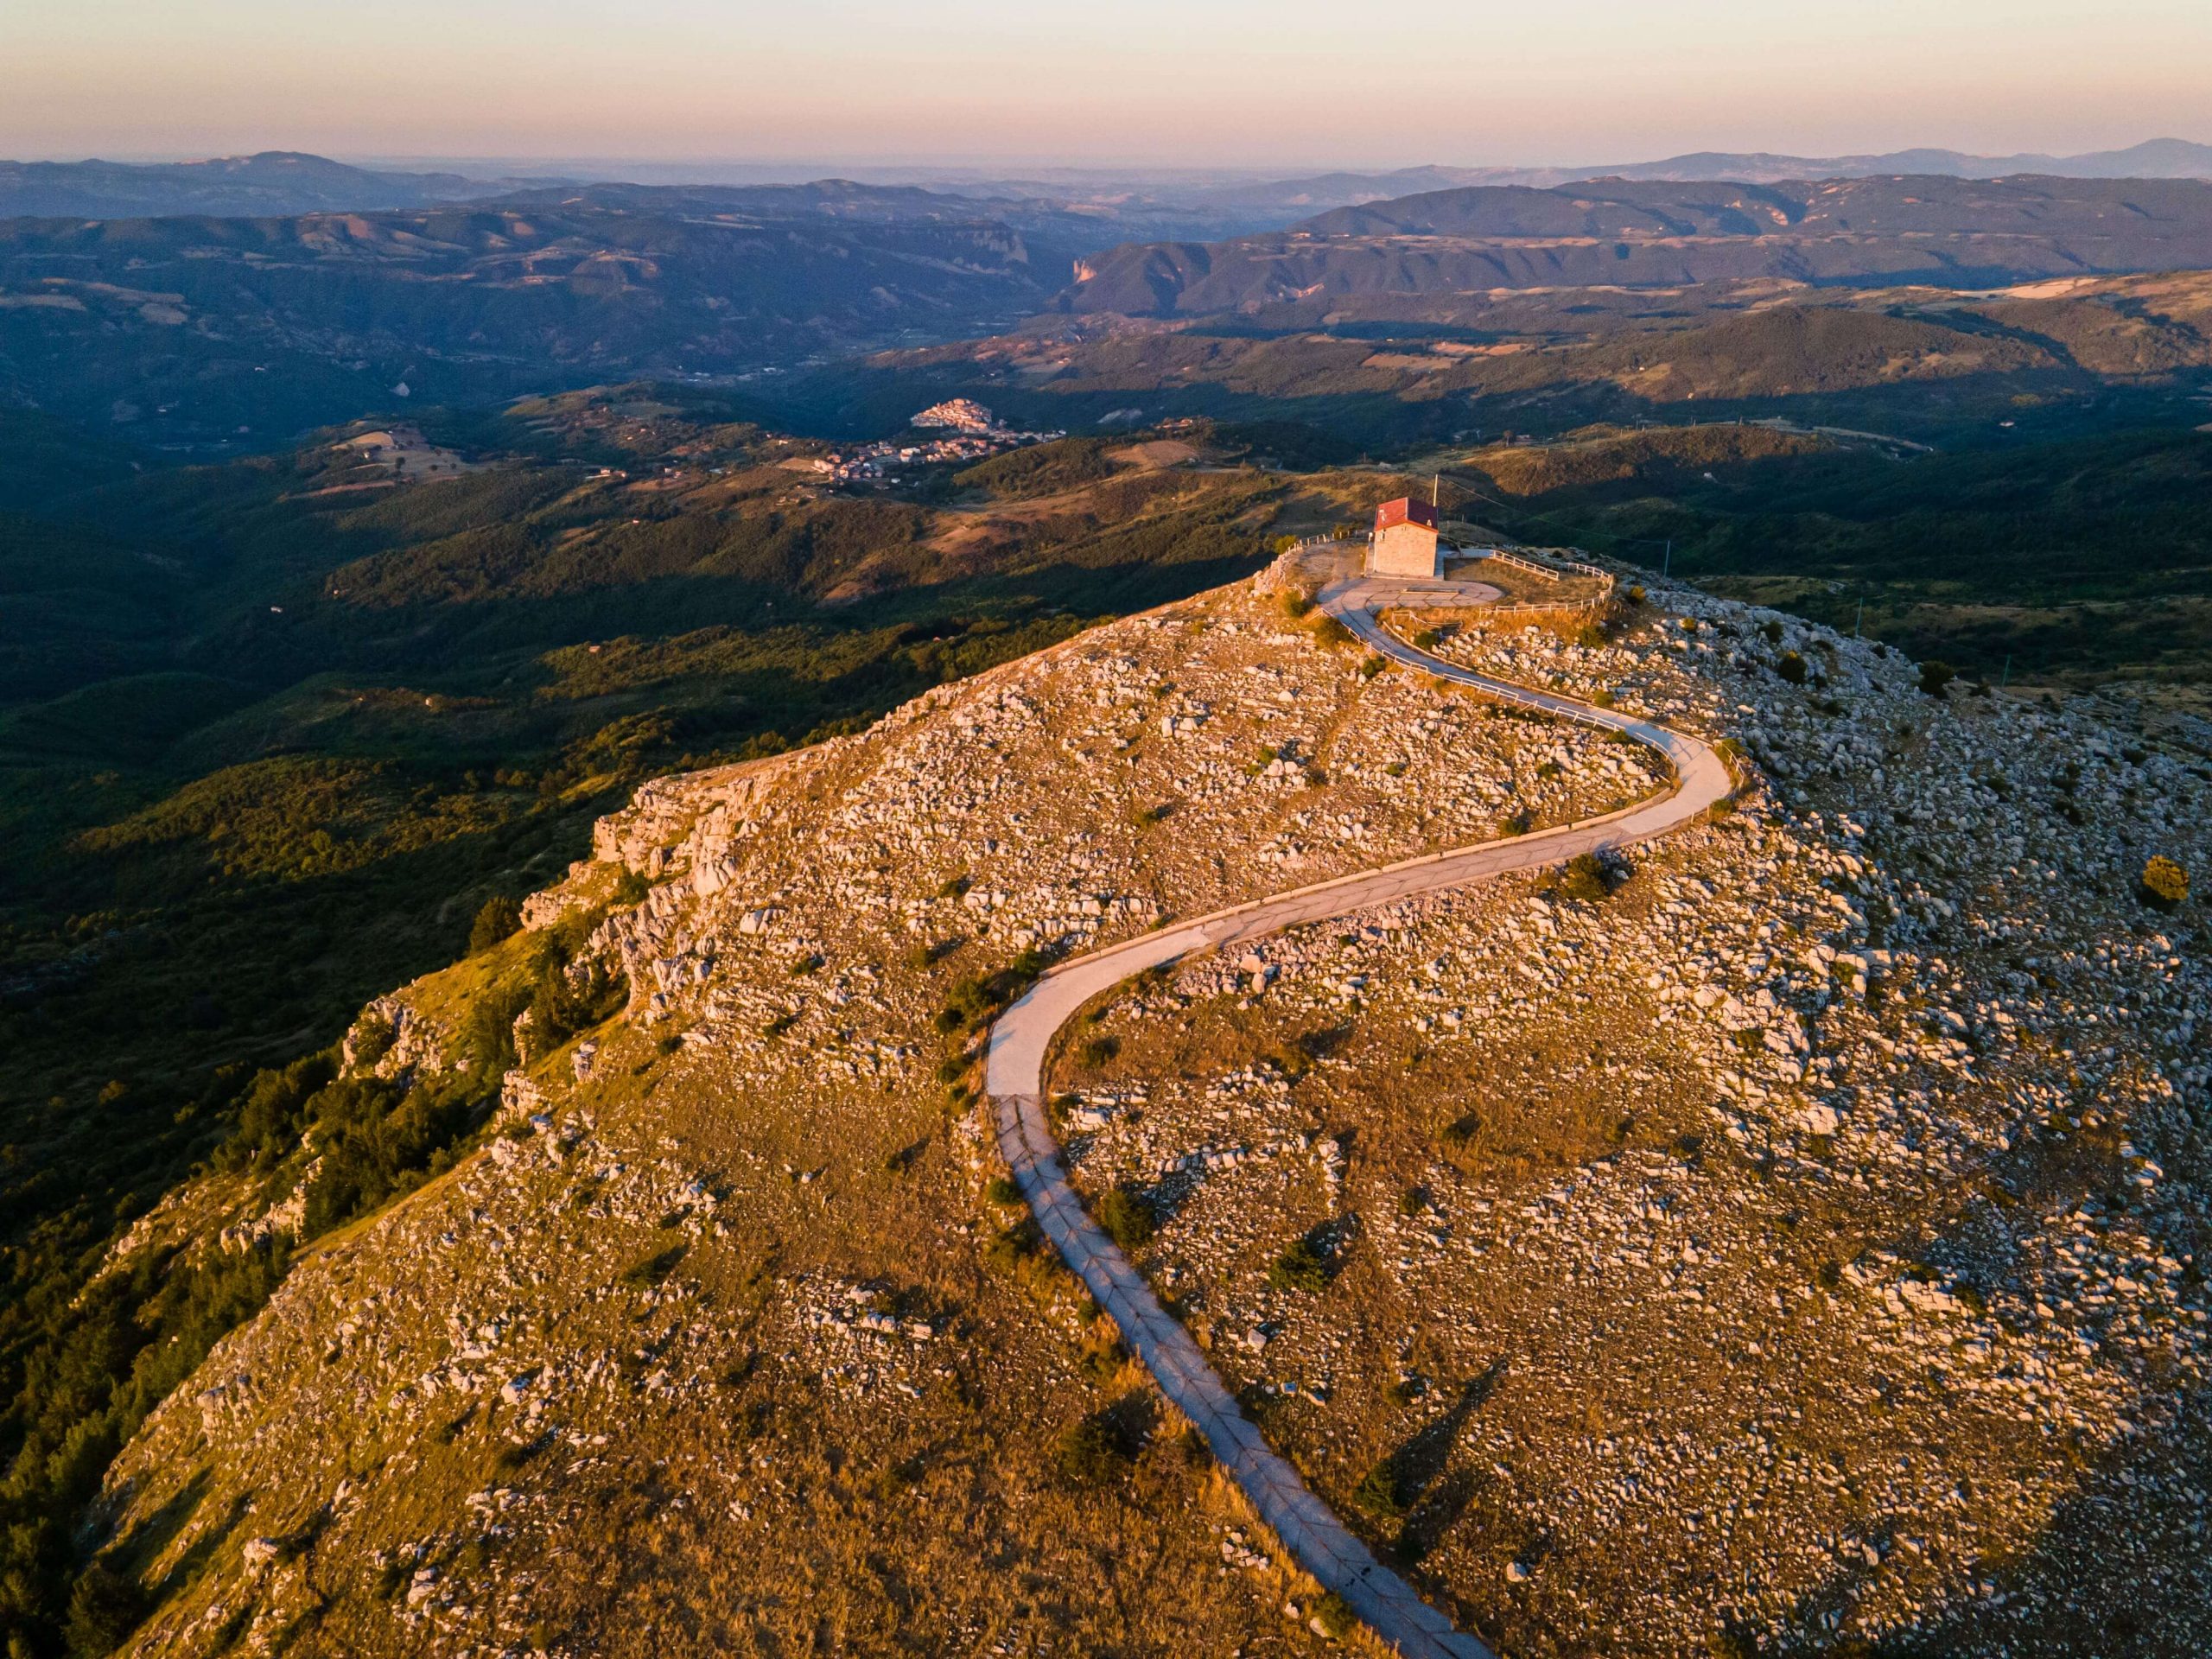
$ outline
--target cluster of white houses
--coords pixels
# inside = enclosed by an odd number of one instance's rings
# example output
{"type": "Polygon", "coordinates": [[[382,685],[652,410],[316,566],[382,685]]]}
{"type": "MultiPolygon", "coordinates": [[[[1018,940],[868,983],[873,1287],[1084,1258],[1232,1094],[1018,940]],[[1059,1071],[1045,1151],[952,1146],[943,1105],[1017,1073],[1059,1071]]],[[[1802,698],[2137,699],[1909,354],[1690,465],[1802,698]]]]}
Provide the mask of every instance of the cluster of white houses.
{"type": "Polygon", "coordinates": [[[867,482],[881,480],[902,467],[970,462],[988,458],[1009,448],[1052,442],[1067,435],[1062,431],[1025,431],[1006,427],[985,407],[969,399],[957,398],[931,406],[910,417],[912,427],[948,432],[950,435],[916,439],[911,442],[882,441],[832,453],[813,462],[815,468],[839,481],[867,482]]]}

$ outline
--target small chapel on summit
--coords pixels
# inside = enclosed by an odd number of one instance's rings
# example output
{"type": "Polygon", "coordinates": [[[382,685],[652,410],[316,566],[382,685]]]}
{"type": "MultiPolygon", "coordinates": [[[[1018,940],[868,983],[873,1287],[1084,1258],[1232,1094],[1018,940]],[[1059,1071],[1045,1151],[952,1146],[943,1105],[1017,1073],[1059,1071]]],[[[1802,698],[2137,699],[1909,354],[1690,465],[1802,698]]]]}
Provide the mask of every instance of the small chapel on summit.
{"type": "Polygon", "coordinates": [[[1440,576],[1440,512],[1435,505],[1408,497],[1384,502],[1377,507],[1364,565],[1368,574],[1431,579],[1440,576]]]}

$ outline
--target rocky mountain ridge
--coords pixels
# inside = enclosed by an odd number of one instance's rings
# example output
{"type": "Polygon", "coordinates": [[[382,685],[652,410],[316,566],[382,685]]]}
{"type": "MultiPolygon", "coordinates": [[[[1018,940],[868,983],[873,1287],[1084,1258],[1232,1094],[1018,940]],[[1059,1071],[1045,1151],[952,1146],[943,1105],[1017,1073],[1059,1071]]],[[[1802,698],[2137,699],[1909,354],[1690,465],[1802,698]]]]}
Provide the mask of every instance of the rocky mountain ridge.
{"type": "Polygon", "coordinates": [[[1551,188],[1470,187],[1332,210],[1281,232],[1212,244],[1131,245],[1089,259],[1055,305],[1062,312],[1162,315],[1222,314],[1310,294],[1351,296],[1560,287],[1649,286],[1780,279],[1834,286],[1996,286],[2033,279],[2212,265],[2212,184],[2194,181],[1966,180],[1906,176],[1775,183],[1588,181],[1551,188]]]}
{"type": "Polygon", "coordinates": [[[1942,175],[1981,179],[2024,175],[2101,178],[2212,178],[2212,147],[2166,137],[2116,149],[2061,156],[2036,153],[1984,156],[1937,147],[1821,158],[1762,152],[1698,151],[1652,161],[1586,166],[1484,167],[1425,166],[1379,173],[1339,172],[1301,178],[1214,186],[1198,194],[1196,200],[1249,211],[1315,210],[1394,200],[1422,191],[1488,186],[1546,188],[1586,180],[1689,181],[1720,180],[1758,183],[1858,176],[1942,175]]]}
{"type": "Polygon", "coordinates": [[[181,215],[276,217],[310,212],[409,208],[497,194],[511,186],[447,173],[367,169],[302,152],[266,151],[251,155],[162,163],[120,163],[93,159],[79,162],[0,162],[0,217],[135,218],[181,215]]]}
{"type": "MultiPolygon", "coordinates": [[[[1611,1629],[1669,1654],[1737,1638],[1806,1651],[1841,1637],[2089,1652],[2107,1587],[2069,1567],[2067,1505],[2091,1505],[2161,1641],[2201,1620],[2204,1135],[2202,924],[2145,908],[2135,877],[2154,849],[2201,870],[2210,758],[2179,728],[2116,729],[2085,701],[2050,708],[1952,689],[1866,642],[1668,587],[1590,637],[1446,620],[1439,648],[1502,677],[1614,702],[1741,747],[1748,786],[1734,809],[1601,881],[1520,876],[1148,980],[1076,1034],[1059,1061],[1078,1179],[1144,1204],[1156,1236],[1139,1258],[1320,1491],[1507,1654],[1611,1629]],[[2133,1481],[2131,1509],[2098,1508],[2107,1471],[2133,1481]],[[2025,1397],[2047,1428],[1997,1433],[2025,1397]]],[[[1243,585],[1107,626],[918,700],[871,728],[770,763],[652,785],[514,938],[398,994],[412,1037],[357,1027],[353,1065],[429,1071],[550,934],[580,933],[570,971],[620,973],[626,1009],[542,1043],[525,1030],[492,1134],[444,1177],[372,1218],[315,1241],[271,1301],[151,1418],[110,1475],[106,1559],[158,1601],[136,1651],[307,1640],[364,1652],[757,1650],[823,1630],[861,1648],[951,1632],[969,1644],[1322,1647],[1326,1610],[1279,1563],[999,1197],[973,1091],[975,1035],[1036,957],[1081,950],[1217,904],[1521,826],[1584,817],[1660,786],[1632,751],[1376,666],[1243,585]]],[[[208,1249],[217,1211],[247,1223],[300,1188],[318,1147],[302,1144],[257,1179],[212,1182],[133,1239],[208,1249]]]]}

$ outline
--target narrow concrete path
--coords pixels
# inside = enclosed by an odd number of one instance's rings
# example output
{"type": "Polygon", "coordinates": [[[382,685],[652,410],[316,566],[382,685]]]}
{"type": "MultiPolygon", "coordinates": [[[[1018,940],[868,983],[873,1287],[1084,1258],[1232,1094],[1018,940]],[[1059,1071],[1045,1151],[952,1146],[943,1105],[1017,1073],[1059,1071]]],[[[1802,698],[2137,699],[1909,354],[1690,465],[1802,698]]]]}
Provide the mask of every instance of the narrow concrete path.
{"type": "Polygon", "coordinates": [[[1386,633],[1373,618],[1406,584],[1362,576],[1333,583],[1317,601],[1377,652],[1431,675],[1567,719],[1624,734],[1662,753],[1675,768],[1675,785],[1666,793],[1611,814],[1551,830],[1408,860],[1220,911],[1078,957],[1052,969],[998,1019],[987,1039],[985,1085],[1010,1173],[1046,1235],[1079,1276],[1166,1396],[1204,1433],[1213,1453],[1302,1567],[1408,1659],[1494,1659],[1482,1642],[1458,1631],[1338,1520],[1287,1461],[1268,1448],[1185,1329],[1165,1312],[1145,1281],[1089,1215],[1067,1180],[1043,1105],[1045,1060],[1052,1035],[1090,1000],[1146,969],[1306,924],[1657,836],[1704,812],[1733,787],[1725,762],[1708,744],[1662,726],[1479,674],[1429,656],[1386,633]]]}

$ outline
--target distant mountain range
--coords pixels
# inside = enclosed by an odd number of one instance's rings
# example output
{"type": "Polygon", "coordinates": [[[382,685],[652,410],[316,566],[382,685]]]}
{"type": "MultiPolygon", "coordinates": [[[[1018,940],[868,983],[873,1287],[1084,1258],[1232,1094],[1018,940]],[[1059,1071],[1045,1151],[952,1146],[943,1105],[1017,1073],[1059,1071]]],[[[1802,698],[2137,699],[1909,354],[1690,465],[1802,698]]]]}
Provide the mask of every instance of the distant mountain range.
{"type": "Polygon", "coordinates": [[[498,194],[515,188],[514,181],[486,181],[449,174],[371,171],[309,154],[271,150],[250,156],[170,163],[130,164],[93,160],[73,162],[0,162],[0,217],[130,218],[189,215],[275,217],[321,211],[361,211],[413,207],[498,194]]]}
{"type": "MultiPolygon", "coordinates": [[[[0,218],[0,401],[163,444],[261,447],[325,422],[642,376],[772,385],[778,374],[874,350],[925,347],[995,334],[1042,313],[1230,321],[1249,331],[1444,321],[1475,296],[1552,289],[1644,292],[1709,283],[1990,287],[2042,277],[2212,268],[2212,182],[1886,175],[1777,183],[1617,180],[1447,188],[1324,209],[1290,226],[1246,234],[1189,233],[1220,220],[1158,204],[967,196],[831,179],[798,186],[653,186],[509,181],[497,197],[388,208],[102,217],[88,212],[0,218]]],[[[457,174],[378,175],[301,157],[261,157],[188,175],[205,196],[277,188],[440,192],[477,188],[457,174]]]]}
{"type": "Polygon", "coordinates": [[[1133,200],[1104,203],[1046,195],[955,194],[910,185],[887,185],[830,178],[794,185],[668,186],[608,182],[537,186],[500,196],[486,205],[524,209],[552,203],[630,213],[705,219],[753,215],[773,219],[816,219],[852,223],[956,224],[996,223],[1020,233],[1041,281],[1053,284],[1076,257],[1127,241],[1235,234],[1220,216],[1133,200]]]}
{"type": "Polygon", "coordinates": [[[2071,178],[2212,179],[2212,146],[2164,137],[2125,149],[2063,156],[2027,153],[1986,157],[1944,149],[1915,149],[1872,155],[1817,158],[1758,152],[1694,152],[1656,161],[1586,167],[1465,168],[1431,165],[1378,173],[1341,171],[1306,177],[1211,187],[1182,197],[1190,207],[1243,214],[1298,213],[1447,189],[1484,186],[1522,186],[1540,188],[1594,179],[1676,182],[1716,181],[1755,183],[1908,175],[1990,180],[2023,175],[2071,178]]]}
{"type": "Polygon", "coordinates": [[[1265,307],[1332,296],[1431,296],[1555,286],[1660,286],[1764,278],[1832,285],[1993,285],[2041,277],[2212,266],[2212,185],[2195,181],[2012,179],[1985,181],[1923,175],[1806,181],[1772,185],[1605,180],[1541,188],[1494,185],[1437,191],[1324,212],[1287,230],[1213,243],[1127,245],[1088,262],[1058,303],[1062,311],[1147,315],[1249,315],[1265,307]]]}
{"type": "Polygon", "coordinates": [[[1492,185],[1546,188],[1586,179],[1763,183],[1899,175],[1993,178],[2024,175],[2074,178],[2212,179],[2212,146],[2164,137],[2123,149],[2066,156],[2028,154],[1987,157],[1936,148],[1820,159],[1766,153],[1699,152],[1656,161],[1587,167],[1485,168],[1433,165],[1385,171],[1347,170],[1280,180],[1160,172],[1081,169],[1000,178],[923,168],[868,168],[852,180],[796,181],[790,168],[639,163],[634,180],[613,173],[625,164],[480,163],[485,173],[376,169],[286,150],[175,163],[0,162],[0,217],[287,216],[311,213],[403,209],[555,188],[652,188],[671,193],[803,188],[902,203],[902,215],[925,196],[970,203],[969,212],[999,217],[1058,213],[1085,225],[1089,248],[1128,239],[1211,238],[1279,228],[1318,212],[1449,189],[1492,185]]]}
{"type": "Polygon", "coordinates": [[[0,219],[287,218],[314,213],[410,210],[467,201],[537,204],[580,200],[630,211],[797,214],[884,222],[994,219],[1044,238],[1052,257],[1070,257],[1130,240],[1221,237],[1281,226],[1301,210],[1268,209],[1255,213],[1194,204],[1129,188],[1073,188],[1025,181],[885,183],[830,177],[798,183],[648,183],[550,176],[480,178],[448,171],[391,171],[362,168],[307,154],[272,151],[247,156],[161,164],[0,162],[0,219]]]}
{"type": "Polygon", "coordinates": [[[1757,182],[1779,182],[1795,179],[1872,176],[1885,175],[1941,175],[1968,179],[1994,179],[2024,175],[2073,178],[2212,179],[2212,145],[2162,137],[2126,148],[2062,156],[2031,152],[1987,157],[1943,149],[1917,149],[1871,155],[1818,159],[1759,153],[1698,152],[1648,163],[1580,170],[1560,178],[1612,176],[1663,181],[1718,179],[1757,182]]]}

